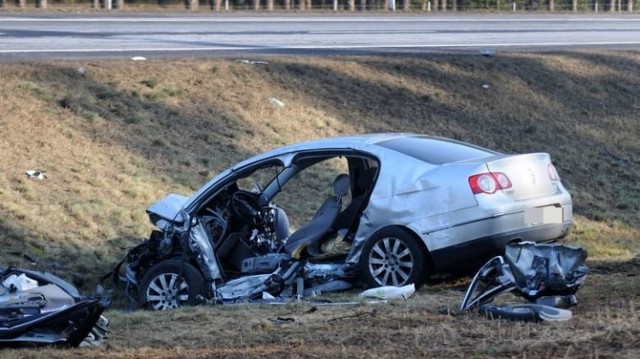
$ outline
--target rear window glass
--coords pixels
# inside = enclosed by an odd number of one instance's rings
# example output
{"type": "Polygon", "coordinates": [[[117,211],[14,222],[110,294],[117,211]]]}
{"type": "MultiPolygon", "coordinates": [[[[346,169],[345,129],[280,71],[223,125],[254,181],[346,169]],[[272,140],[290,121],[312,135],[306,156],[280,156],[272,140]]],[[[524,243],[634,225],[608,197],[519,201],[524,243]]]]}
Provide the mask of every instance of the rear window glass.
{"type": "Polygon", "coordinates": [[[453,141],[451,142],[446,140],[427,137],[414,136],[416,137],[407,137],[388,140],[377,143],[377,145],[393,150],[429,163],[439,165],[447,163],[469,160],[492,156],[498,153],[490,150],[453,141]]]}

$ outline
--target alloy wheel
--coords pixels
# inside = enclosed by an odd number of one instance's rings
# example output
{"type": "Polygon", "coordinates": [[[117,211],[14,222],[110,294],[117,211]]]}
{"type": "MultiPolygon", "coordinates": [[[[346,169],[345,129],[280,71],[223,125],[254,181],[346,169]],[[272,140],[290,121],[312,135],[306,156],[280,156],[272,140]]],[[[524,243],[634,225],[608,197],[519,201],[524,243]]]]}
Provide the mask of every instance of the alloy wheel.
{"type": "Polygon", "coordinates": [[[153,310],[164,310],[177,308],[189,299],[189,288],[187,283],[182,276],[175,273],[161,273],[151,280],[146,290],[146,301],[153,310]]]}
{"type": "Polygon", "coordinates": [[[414,267],[414,259],[410,248],[401,239],[393,237],[385,237],[376,242],[369,253],[368,264],[369,262],[369,271],[376,282],[380,285],[390,285],[399,286],[408,284],[414,267]]]}

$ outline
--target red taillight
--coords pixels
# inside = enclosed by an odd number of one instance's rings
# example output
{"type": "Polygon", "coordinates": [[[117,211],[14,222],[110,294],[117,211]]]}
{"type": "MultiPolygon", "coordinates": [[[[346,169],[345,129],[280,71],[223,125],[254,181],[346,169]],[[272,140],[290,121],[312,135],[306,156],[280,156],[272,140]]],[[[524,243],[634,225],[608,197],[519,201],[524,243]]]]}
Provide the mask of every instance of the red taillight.
{"type": "Polygon", "coordinates": [[[549,163],[547,167],[549,178],[552,181],[559,181],[559,176],[555,167],[552,163],[549,163]]]}
{"type": "Polygon", "coordinates": [[[469,177],[468,181],[473,193],[476,194],[484,193],[489,194],[495,193],[499,189],[505,189],[510,188],[512,184],[508,177],[504,173],[498,172],[495,173],[489,172],[485,173],[479,174],[469,177]]]}
{"type": "Polygon", "coordinates": [[[505,189],[509,188],[513,185],[512,184],[509,178],[503,173],[497,172],[499,173],[492,173],[493,176],[496,180],[498,184],[500,189],[505,189]]]}

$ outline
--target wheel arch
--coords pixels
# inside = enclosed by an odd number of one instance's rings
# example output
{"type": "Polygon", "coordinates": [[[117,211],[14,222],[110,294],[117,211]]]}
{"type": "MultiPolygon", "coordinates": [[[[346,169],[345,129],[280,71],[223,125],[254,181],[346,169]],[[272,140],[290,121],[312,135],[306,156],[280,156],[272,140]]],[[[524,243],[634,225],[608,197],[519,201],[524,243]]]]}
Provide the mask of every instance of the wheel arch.
{"type": "Polygon", "coordinates": [[[192,258],[188,257],[181,253],[172,253],[167,256],[161,256],[144,258],[144,260],[139,261],[137,265],[137,271],[136,276],[139,281],[154,267],[160,263],[168,261],[174,261],[188,264],[194,267],[197,271],[204,279],[204,274],[198,263],[192,258]]]}

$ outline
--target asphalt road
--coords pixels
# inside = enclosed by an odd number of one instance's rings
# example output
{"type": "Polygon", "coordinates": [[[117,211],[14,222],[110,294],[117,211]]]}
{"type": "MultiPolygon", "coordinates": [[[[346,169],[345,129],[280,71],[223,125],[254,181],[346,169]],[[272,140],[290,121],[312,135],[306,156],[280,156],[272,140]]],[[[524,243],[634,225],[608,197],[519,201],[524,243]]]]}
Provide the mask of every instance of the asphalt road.
{"type": "Polygon", "coordinates": [[[276,14],[248,16],[205,14],[187,15],[145,14],[103,15],[44,15],[6,14],[0,17],[0,59],[83,58],[143,57],[225,56],[243,54],[311,54],[315,55],[345,53],[478,51],[482,49],[538,51],[590,48],[611,49],[640,49],[640,15],[516,15],[512,14],[463,16],[457,15],[402,15],[396,14],[371,16],[363,15],[280,15],[276,14]]]}

